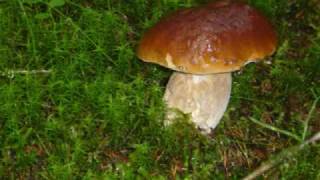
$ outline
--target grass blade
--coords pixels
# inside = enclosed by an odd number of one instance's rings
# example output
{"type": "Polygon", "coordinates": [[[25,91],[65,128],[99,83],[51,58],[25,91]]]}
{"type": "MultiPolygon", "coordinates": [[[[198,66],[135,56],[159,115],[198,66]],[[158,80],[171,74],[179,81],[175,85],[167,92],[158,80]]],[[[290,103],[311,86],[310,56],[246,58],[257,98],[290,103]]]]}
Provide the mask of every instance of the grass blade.
{"type": "Polygon", "coordinates": [[[294,139],[300,142],[302,142],[302,139],[296,135],[288,131],[284,130],[278,128],[262,122],[263,121],[259,121],[254,118],[250,117],[249,119],[253,122],[263,127],[278,133],[285,135],[294,139]]]}
{"type": "Polygon", "coordinates": [[[319,96],[313,103],[311,108],[308,114],[307,118],[304,123],[304,130],[302,136],[302,140],[305,140],[305,138],[307,134],[308,130],[308,126],[311,118],[314,113],[315,109],[320,98],[319,96]]]}

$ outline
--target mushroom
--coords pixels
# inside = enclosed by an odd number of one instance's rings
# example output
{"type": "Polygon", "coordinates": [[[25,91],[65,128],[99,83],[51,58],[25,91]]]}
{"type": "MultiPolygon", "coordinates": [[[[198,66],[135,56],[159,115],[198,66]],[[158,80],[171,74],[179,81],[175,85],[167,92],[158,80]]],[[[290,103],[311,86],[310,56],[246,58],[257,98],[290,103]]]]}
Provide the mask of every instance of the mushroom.
{"type": "Polygon", "coordinates": [[[173,13],[159,22],[147,32],[143,36],[137,51],[138,57],[144,61],[158,64],[171,69],[175,71],[168,82],[165,93],[164,98],[168,108],[166,118],[170,123],[177,115],[175,109],[191,114],[191,118],[195,125],[205,132],[208,133],[217,126],[227,107],[230,96],[232,81],[231,72],[238,70],[250,62],[256,62],[267,56],[271,55],[275,51],[277,40],[275,32],[266,18],[255,9],[246,4],[227,1],[219,1],[202,6],[180,10],[173,13]]]}

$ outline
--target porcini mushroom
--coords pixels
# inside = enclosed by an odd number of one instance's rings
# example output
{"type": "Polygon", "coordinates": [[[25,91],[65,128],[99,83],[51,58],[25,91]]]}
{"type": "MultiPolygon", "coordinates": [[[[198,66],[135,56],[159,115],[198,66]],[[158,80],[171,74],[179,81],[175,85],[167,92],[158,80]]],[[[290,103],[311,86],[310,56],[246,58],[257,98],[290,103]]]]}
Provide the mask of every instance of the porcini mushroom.
{"type": "MultiPolygon", "coordinates": [[[[176,71],[171,77],[168,83],[164,97],[169,109],[178,109],[185,113],[190,113],[193,122],[201,129],[208,133],[218,124],[224,113],[228,104],[232,85],[231,72],[238,70],[250,62],[256,62],[269,55],[273,54],[276,48],[277,41],[275,32],[266,18],[255,9],[244,3],[237,3],[229,1],[220,1],[198,7],[179,10],[162,20],[144,34],[137,51],[138,57],[144,61],[158,64],[176,71]]],[[[168,111],[167,118],[170,122],[176,116],[174,111],[168,111]]]]}

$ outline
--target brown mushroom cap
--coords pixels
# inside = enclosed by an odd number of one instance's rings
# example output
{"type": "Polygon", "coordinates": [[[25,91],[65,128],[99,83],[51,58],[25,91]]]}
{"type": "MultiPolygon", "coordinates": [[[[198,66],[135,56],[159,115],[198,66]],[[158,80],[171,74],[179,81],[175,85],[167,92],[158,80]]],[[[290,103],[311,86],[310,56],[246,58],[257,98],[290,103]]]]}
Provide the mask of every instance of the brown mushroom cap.
{"type": "Polygon", "coordinates": [[[179,71],[187,73],[202,74],[229,72],[237,70],[249,62],[254,62],[267,56],[272,54],[275,50],[277,41],[275,33],[271,25],[266,18],[255,9],[245,4],[241,3],[227,2],[224,1],[207,4],[209,5],[199,7],[186,9],[178,11],[163,19],[147,32],[143,37],[137,52],[139,58],[145,61],[155,63],[179,71]]]}

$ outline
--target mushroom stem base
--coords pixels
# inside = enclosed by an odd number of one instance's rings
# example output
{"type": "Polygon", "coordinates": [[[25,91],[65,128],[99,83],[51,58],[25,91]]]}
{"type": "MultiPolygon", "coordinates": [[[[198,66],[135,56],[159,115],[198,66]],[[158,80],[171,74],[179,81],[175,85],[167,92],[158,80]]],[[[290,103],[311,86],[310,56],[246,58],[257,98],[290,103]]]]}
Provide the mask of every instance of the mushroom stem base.
{"type": "Polygon", "coordinates": [[[179,111],[186,114],[190,114],[192,122],[198,127],[206,133],[210,133],[212,129],[216,127],[223,115],[227,107],[230,97],[232,80],[231,73],[227,73],[204,75],[197,75],[175,72],[170,78],[169,82],[168,82],[165,94],[164,99],[167,104],[168,110],[166,116],[166,123],[169,124],[175,120],[179,115],[179,111]]]}

